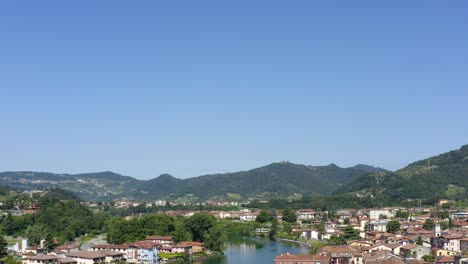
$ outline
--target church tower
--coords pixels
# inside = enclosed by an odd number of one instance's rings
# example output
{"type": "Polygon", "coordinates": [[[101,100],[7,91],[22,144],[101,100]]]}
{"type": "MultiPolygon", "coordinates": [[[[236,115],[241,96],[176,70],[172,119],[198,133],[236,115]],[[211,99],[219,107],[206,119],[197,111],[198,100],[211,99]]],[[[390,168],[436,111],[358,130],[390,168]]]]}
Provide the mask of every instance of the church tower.
{"type": "Polygon", "coordinates": [[[438,223],[434,225],[434,228],[433,233],[434,237],[440,237],[441,235],[441,228],[440,223],[439,225],[438,223]]]}

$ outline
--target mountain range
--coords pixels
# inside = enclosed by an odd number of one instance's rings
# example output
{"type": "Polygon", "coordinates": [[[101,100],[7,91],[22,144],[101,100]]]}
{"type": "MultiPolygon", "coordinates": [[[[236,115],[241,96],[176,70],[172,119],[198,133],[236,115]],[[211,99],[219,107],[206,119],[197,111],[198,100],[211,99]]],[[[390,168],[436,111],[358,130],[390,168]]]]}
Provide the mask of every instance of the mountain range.
{"type": "Polygon", "coordinates": [[[104,172],[80,174],[57,174],[41,172],[6,172],[0,173],[0,185],[26,190],[41,188],[59,187],[73,192],[83,199],[97,201],[127,198],[133,200],[176,199],[207,200],[207,199],[232,200],[240,201],[249,198],[256,197],[260,199],[276,197],[281,197],[285,198],[298,193],[310,196],[319,195],[325,195],[344,196],[384,200],[421,199],[438,199],[442,198],[457,199],[463,199],[468,198],[466,191],[468,187],[468,144],[458,149],[430,158],[415,162],[399,170],[393,172],[383,169],[366,165],[358,165],[347,168],[342,168],[334,164],[323,166],[310,166],[285,162],[278,162],[250,170],[231,173],[205,175],[186,179],[179,179],[167,174],[148,180],[141,180],[111,172],[104,172]]]}
{"type": "Polygon", "coordinates": [[[26,190],[42,188],[57,187],[63,188],[73,192],[83,199],[88,200],[107,200],[125,198],[136,200],[150,200],[164,198],[176,198],[188,195],[196,199],[204,199],[241,200],[249,197],[258,196],[286,197],[291,194],[298,193],[310,195],[326,195],[336,190],[341,186],[349,183],[364,175],[374,172],[384,172],[386,170],[366,165],[359,165],[348,168],[341,168],[334,164],[323,166],[309,166],[287,162],[279,162],[251,170],[232,173],[214,174],[184,179],[179,179],[167,174],[163,174],[156,178],[145,181],[111,172],[104,172],[80,174],[57,174],[41,172],[6,172],[0,173],[0,184],[26,190]]]}

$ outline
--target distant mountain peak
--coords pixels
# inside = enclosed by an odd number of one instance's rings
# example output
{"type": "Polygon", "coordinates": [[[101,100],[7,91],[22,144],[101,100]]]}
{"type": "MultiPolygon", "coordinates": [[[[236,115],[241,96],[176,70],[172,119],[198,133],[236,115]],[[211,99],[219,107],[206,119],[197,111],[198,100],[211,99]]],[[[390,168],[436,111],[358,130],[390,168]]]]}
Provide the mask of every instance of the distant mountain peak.
{"type": "Polygon", "coordinates": [[[364,164],[358,164],[352,167],[353,168],[355,169],[366,170],[370,172],[383,172],[388,171],[388,170],[378,167],[368,165],[364,164]]]}
{"type": "Polygon", "coordinates": [[[177,178],[169,174],[165,174],[167,173],[163,174],[162,174],[156,178],[163,179],[177,179],[177,178]]]}

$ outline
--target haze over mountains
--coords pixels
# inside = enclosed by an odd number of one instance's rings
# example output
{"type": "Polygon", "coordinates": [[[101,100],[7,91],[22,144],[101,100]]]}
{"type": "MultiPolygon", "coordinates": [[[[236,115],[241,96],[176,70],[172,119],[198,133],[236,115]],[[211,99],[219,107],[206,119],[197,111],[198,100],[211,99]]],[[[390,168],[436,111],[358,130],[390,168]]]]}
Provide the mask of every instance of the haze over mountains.
{"type": "Polygon", "coordinates": [[[109,200],[119,198],[124,198],[140,200],[152,200],[162,198],[175,198],[189,196],[193,199],[205,200],[210,199],[241,200],[251,197],[287,197],[296,193],[301,193],[307,195],[332,195],[386,199],[436,199],[440,198],[461,199],[467,198],[466,190],[468,186],[468,144],[457,150],[412,163],[404,168],[394,172],[366,165],[358,165],[348,168],[341,168],[334,164],[323,166],[310,166],[285,162],[278,162],[250,170],[230,173],[205,175],[186,179],[179,179],[167,174],[146,181],[110,172],[105,172],[81,174],[58,174],[38,172],[6,172],[0,173],[0,184],[22,189],[30,189],[56,187],[61,187],[72,191],[82,198],[88,200],[109,200]]]}

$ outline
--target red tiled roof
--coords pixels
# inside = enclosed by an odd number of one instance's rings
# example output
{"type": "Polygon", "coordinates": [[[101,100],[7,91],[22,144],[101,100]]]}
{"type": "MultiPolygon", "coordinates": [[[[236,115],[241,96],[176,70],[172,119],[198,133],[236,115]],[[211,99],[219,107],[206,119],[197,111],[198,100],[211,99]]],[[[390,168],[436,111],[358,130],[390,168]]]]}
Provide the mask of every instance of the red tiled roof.
{"type": "Polygon", "coordinates": [[[388,259],[382,259],[366,261],[366,264],[405,264],[405,261],[401,260],[403,259],[395,258],[390,258],[388,259]]]}
{"type": "Polygon", "coordinates": [[[455,257],[453,256],[445,256],[438,258],[436,261],[436,263],[454,263],[455,261],[455,257]]]}
{"type": "Polygon", "coordinates": [[[65,258],[59,258],[58,261],[60,263],[77,263],[77,261],[75,259],[67,257],[63,257],[65,258]]]}
{"type": "Polygon", "coordinates": [[[38,261],[45,260],[54,260],[58,259],[58,257],[54,255],[38,254],[39,255],[31,256],[26,257],[31,260],[40,260],[38,261]]]}
{"type": "Polygon", "coordinates": [[[157,242],[147,241],[139,241],[134,243],[130,246],[133,246],[139,248],[151,249],[155,247],[160,246],[161,244],[157,242]]]}
{"type": "Polygon", "coordinates": [[[92,259],[99,258],[103,258],[107,256],[113,256],[124,255],[124,253],[120,252],[113,251],[107,250],[98,250],[94,251],[78,251],[70,253],[66,255],[67,257],[76,258],[92,259]]]}
{"type": "Polygon", "coordinates": [[[337,254],[341,255],[343,254],[347,254],[355,256],[355,255],[359,255],[362,253],[361,250],[358,249],[350,246],[326,246],[320,249],[319,250],[319,254],[323,255],[326,254],[331,254],[332,256],[337,254]]]}

